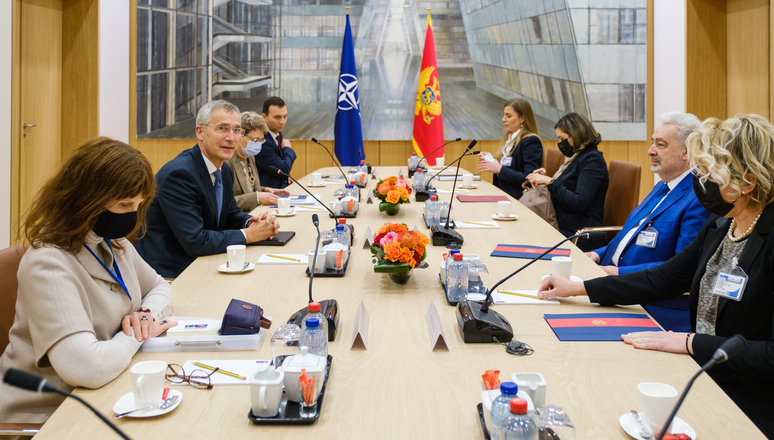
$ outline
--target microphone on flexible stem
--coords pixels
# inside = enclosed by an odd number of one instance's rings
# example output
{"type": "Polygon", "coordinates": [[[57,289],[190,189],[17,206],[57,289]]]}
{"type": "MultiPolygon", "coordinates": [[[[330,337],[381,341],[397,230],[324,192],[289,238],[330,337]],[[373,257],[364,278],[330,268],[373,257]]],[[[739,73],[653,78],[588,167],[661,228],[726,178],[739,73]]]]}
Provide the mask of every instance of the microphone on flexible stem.
{"type": "MultiPolygon", "coordinates": [[[[339,323],[338,304],[335,299],[320,300],[320,312],[326,317],[328,332],[328,340],[331,341],[335,340],[336,332],[339,323]]],[[[319,226],[319,218],[317,214],[312,214],[312,221],[317,231],[314,253],[312,264],[309,270],[309,303],[313,303],[312,289],[315,267],[318,262],[317,254],[321,237],[319,226]]],[[[300,327],[308,313],[308,306],[296,311],[286,322],[295,324],[300,327]]]]}
{"type": "Polygon", "coordinates": [[[465,153],[465,154],[446,166],[438,172],[429,178],[425,183],[427,185],[435,178],[450,167],[467,156],[477,155],[481,153],[481,151],[476,151],[469,153],[465,153]]]}
{"type": "Polygon", "coordinates": [[[497,287],[557,248],[567,241],[579,237],[588,239],[590,234],[586,232],[565,238],[554,246],[532,259],[521,267],[498,282],[488,290],[485,300],[481,303],[464,300],[459,302],[457,309],[459,328],[465,343],[487,343],[494,342],[494,338],[501,342],[511,341],[513,337],[513,331],[508,321],[494,310],[489,311],[489,304],[491,300],[491,296],[497,287]]]}
{"type": "Polygon", "coordinates": [[[457,168],[455,173],[455,177],[447,214],[447,219],[445,225],[431,228],[432,244],[435,246],[460,247],[463,243],[464,239],[459,233],[449,228],[451,207],[453,202],[459,169],[461,163],[460,159],[466,155],[475,145],[478,142],[474,139],[468,146],[460,157],[456,160],[457,164],[457,168]]]}
{"type": "Polygon", "coordinates": [[[328,211],[333,218],[338,224],[338,216],[335,215],[331,209],[324,204],[313,194],[303,185],[301,184],[295,179],[287,173],[284,172],[275,166],[269,166],[270,170],[275,173],[289,178],[304,190],[308,194],[328,211]]]}
{"type": "Polygon", "coordinates": [[[691,378],[672,411],[669,416],[660,433],[657,437],[657,440],[661,440],[663,438],[694,382],[702,373],[717,364],[722,363],[739,354],[746,347],[746,339],[741,335],[737,334],[726,341],[717,349],[710,360],[691,378]]]}
{"type": "Polygon", "coordinates": [[[3,382],[15,387],[41,393],[54,393],[59,394],[65,397],[70,397],[80,402],[88,408],[120,436],[124,439],[129,440],[131,439],[109,420],[88,403],[79,397],[68,392],[59,389],[51,384],[45,379],[35,375],[19,370],[13,368],[9,368],[4,375],[3,382]]]}
{"type": "Polygon", "coordinates": [[[337,160],[334,157],[328,148],[324,146],[321,142],[319,142],[316,138],[312,137],[311,140],[315,143],[323,147],[328,154],[331,158],[336,166],[340,170],[342,179],[344,179],[345,183],[349,183],[347,180],[347,176],[343,171],[337,160]]]}
{"type": "MultiPolygon", "coordinates": [[[[447,145],[451,143],[457,142],[463,140],[460,138],[456,138],[456,139],[446,142],[418,160],[417,165],[419,168],[424,160],[425,162],[427,158],[427,157],[432,156],[431,155],[447,145]]],[[[410,173],[409,177],[412,177],[411,176],[415,170],[410,170],[409,168],[409,173],[410,173]]]]}

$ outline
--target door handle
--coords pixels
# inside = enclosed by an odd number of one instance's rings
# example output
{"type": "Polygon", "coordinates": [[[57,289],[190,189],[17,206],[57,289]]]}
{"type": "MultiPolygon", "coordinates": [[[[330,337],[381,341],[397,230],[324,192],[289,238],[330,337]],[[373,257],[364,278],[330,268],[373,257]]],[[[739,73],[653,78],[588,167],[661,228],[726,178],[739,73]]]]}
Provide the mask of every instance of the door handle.
{"type": "Polygon", "coordinates": [[[23,123],[23,136],[26,136],[26,128],[31,127],[36,127],[36,124],[31,124],[23,123]]]}

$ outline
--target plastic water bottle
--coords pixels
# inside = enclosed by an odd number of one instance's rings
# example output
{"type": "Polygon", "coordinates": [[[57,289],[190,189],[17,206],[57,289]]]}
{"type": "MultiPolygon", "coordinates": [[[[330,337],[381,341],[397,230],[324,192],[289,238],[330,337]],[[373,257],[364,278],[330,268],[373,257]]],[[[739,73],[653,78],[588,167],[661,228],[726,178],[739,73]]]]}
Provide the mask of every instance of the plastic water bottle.
{"type": "Polygon", "coordinates": [[[408,160],[408,167],[409,171],[415,171],[417,167],[419,160],[419,158],[415,152],[414,152],[408,160]]]}
{"type": "Polygon", "coordinates": [[[336,229],[334,237],[334,242],[346,245],[349,251],[350,245],[349,234],[348,234],[344,225],[339,224],[336,225],[336,229]]]}
{"type": "Polygon", "coordinates": [[[513,382],[501,382],[500,389],[501,394],[492,402],[491,412],[492,426],[493,427],[491,437],[494,440],[498,439],[497,434],[498,428],[502,422],[510,413],[510,400],[517,397],[518,389],[518,385],[513,382]]]}
{"type": "Polygon", "coordinates": [[[355,181],[351,181],[347,188],[347,191],[346,196],[350,196],[359,201],[359,192],[357,187],[355,181]]]}
{"type": "Polygon", "coordinates": [[[349,236],[350,240],[350,245],[353,241],[354,237],[354,229],[353,225],[347,223],[345,218],[339,218],[338,220],[338,224],[340,224],[344,226],[349,236]]]}
{"type": "Polygon", "coordinates": [[[420,191],[425,189],[425,174],[422,168],[417,168],[417,169],[413,177],[414,183],[413,181],[414,191],[420,191]]]}
{"type": "Polygon", "coordinates": [[[308,318],[304,320],[305,326],[302,332],[300,341],[300,345],[308,347],[308,353],[315,355],[322,356],[327,358],[327,335],[320,327],[320,320],[317,318],[308,318]]]}
{"type": "Polygon", "coordinates": [[[517,397],[510,400],[510,413],[500,424],[497,430],[497,440],[538,440],[538,430],[534,422],[531,417],[527,416],[527,412],[528,404],[526,400],[517,397]]]}
{"type": "Polygon", "coordinates": [[[447,296],[450,301],[462,301],[466,299],[468,286],[468,274],[466,265],[463,259],[463,255],[460,253],[454,255],[453,260],[448,266],[447,271],[447,280],[446,284],[447,290],[447,296]]]}
{"type": "Polygon", "coordinates": [[[425,204],[425,211],[426,222],[428,226],[439,226],[440,220],[440,208],[439,208],[436,195],[431,195],[429,200],[425,204]]]}
{"type": "Polygon", "coordinates": [[[443,267],[440,274],[444,284],[444,287],[447,286],[448,281],[447,277],[448,273],[448,268],[449,264],[453,261],[453,255],[460,252],[459,248],[450,250],[443,263],[443,267]]]}
{"type": "Polygon", "coordinates": [[[364,184],[368,182],[368,170],[364,160],[361,160],[359,165],[358,168],[358,173],[362,173],[363,177],[363,182],[360,184],[364,184]]]}
{"type": "Polygon", "coordinates": [[[306,329],[306,320],[313,318],[318,319],[319,325],[320,330],[326,335],[328,335],[327,320],[321,311],[321,304],[317,302],[312,302],[308,304],[308,312],[304,319],[302,323],[302,331],[306,329]]]}

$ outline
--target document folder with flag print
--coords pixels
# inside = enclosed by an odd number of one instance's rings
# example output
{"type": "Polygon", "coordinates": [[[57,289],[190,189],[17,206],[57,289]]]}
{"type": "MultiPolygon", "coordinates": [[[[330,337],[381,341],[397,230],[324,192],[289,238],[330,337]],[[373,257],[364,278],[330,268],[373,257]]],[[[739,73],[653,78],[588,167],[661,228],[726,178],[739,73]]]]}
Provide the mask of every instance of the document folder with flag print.
{"type": "Polygon", "coordinates": [[[648,331],[663,331],[650,317],[644,314],[618,313],[586,313],[582,314],[545,314],[544,318],[560,341],[621,341],[621,335],[633,332],[648,331]]]}
{"type": "MultiPolygon", "coordinates": [[[[551,247],[545,247],[521,245],[502,244],[498,244],[490,255],[494,257],[501,257],[520,258],[533,259],[547,250],[551,247]]],[[[552,257],[561,256],[570,256],[570,249],[564,248],[557,248],[547,254],[540,259],[545,260],[551,260],[552,257]]]]}

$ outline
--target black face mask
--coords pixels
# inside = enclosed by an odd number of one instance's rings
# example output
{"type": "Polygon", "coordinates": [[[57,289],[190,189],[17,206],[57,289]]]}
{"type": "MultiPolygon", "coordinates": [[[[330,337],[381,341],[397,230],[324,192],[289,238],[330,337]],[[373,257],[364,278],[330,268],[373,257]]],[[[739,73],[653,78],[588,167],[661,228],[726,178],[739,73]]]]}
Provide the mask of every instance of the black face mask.
{"type": "Polygon", "coordinates": [[[696,175],[693,175],[693,188],[696,196],[701,205],[709,212],[724,218],[734,207],[734,204],[726,202],[722,199],[720,189],[718,184],[709,180],[706,181],[703,189],[699,179],[696,175]]]}
{"type": "Polygon", "coordinates": [[[108,239],[116,239],[125,237],[133,230],[137,223],[138,215],[137,211],[135,211],[119,214],[104,210],[98,217],[93,230],[98,236],[108,239]]]}
{"type": "Polygon", "coordinates": [[[568,140],[566,139],[559,142],[558,147],[561,153],[563,154],[567,157],[572,157],[575,153],[574,148],[570,145],[568,140]]]}

